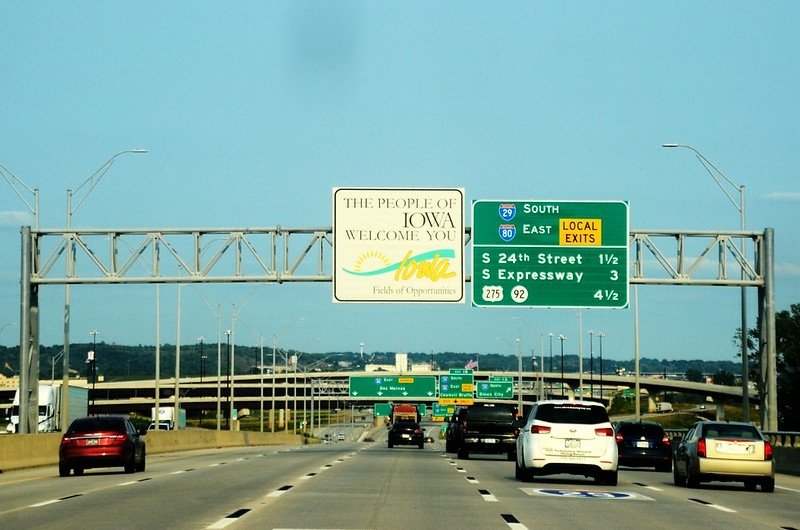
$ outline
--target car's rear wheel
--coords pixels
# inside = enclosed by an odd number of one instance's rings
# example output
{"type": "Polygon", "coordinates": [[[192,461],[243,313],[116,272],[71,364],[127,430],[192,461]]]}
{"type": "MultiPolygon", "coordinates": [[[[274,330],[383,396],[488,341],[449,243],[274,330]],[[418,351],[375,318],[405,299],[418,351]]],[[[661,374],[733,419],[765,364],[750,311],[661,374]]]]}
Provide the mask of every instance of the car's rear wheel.
{"type": "Polygon", "coordinates": [[[618,473],[615,469],[615,471],[604,471],[599,474],[596,478],[596,480],[599,484],[611,486],[616,486],[618,483],[618,473]]]}
{"type": "Polygon", "coordinates": [[[748,491],[755,491],[757,487],[757,482],[753,479],[749,479],[744,481],[744,488],[748,491]]]}
{"type": "Polygon", "coordinates": [[[141,460],[137,465],[136,463],[136,468],[135,468],[137,472],[141,472],[145,471],[146,465],[146,451],[144,450],[143,449],[142,454],[141,460]]]}
{"type": "Polygon", "coordinates": [[[656,467],[656,471],[659,472],[668,472],[672,471],[672,464],[671,460],[669,461],[664,463],[657,466],[656,467]]]}
{"type": "Polygon", "coordinates": [[[772,477],[765,479],[761,482],[761,490],[764,492],[770,493],[774,492],[775,486],[775,479],[772,477]]]}
{"type": "Polygon", "coordinates": [[[458,450],[458,455],[457,455],[459,459],[469,459],[469,450],[462,446],[458,450]]]}
{"type": "Polygon", "coordinates": [[[418,445],[419,449],[424,449],[424,442],[422,442],[418,445]]]}
{"type": "Polygon", "coordinates": [[[696,477],[694,473],[692,473],[690,464],[687,461],[686,468],[686,483],[687,487],[691,488],[695,488],[699,486],[700,482],[698,477],[696,477]]]}
{"type": "Polygon", "coordinates": [[[135,452],[136,451],[133,451],[128,461],[128,462],[125,463],[124,468],[125,473],[134,473],[136,469],[135,452]]]}
{"type": "Polygon", "coordinates": [[[673,481],[675,486],[682,487],[686,487],[686,476],[679,474],[678,470],[676,465],[673,465],[673,481]]]}
{"type": "Polygon", "coordinates": [[[84,473],[84,469],[80,467],[75,467],[73,470],[74,474],[77,476],[82,476],[84,473]]]}
{"type": "Polygon", "coordinates": [[[452,441],[448,440],[447,439],[445,446],[445,451],[449,453],[455,452],[456,450],[454,445],[452,441]]]}
{"type": "Polygon", "coordinates": [[[393,448],[393,443],[390,441],[388,441],[388,448],[393,448]]]}
{"type": "Polygon", "coordinates": [[[59,464],[59,476],[64,477],[65,477],[69,476],[70,472],[70,468],[68,466],[61,464],[59,464]]]}
{"type": "Polygon", "coordinates": [[[510,451],[507,455],[507,460],[510,461],[515,461],[516,459],[516,451],[514,450],[515,451],[510,451]]]}

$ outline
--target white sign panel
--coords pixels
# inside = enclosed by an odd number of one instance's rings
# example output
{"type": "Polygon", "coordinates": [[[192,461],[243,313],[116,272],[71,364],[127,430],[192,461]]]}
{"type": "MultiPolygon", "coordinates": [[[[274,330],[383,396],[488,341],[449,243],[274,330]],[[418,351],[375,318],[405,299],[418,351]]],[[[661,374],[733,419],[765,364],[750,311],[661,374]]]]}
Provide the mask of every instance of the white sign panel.
{"type": "Polygon", "coordinates": [[[459,188],[335,188],[333,192],[333,223],[334,243],[333,296],[334,302],[464,302],[465,283],[464,264],[464,190],[459,188]]]}

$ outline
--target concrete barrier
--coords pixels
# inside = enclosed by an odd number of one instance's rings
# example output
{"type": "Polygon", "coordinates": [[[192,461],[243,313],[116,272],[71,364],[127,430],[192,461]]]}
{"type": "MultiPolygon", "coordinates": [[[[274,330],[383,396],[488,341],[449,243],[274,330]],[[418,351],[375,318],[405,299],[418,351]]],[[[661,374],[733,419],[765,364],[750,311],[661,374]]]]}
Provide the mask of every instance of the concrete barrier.
{"type": "MultiPolygon", "coordinates": [[[[281,445],[302,445],[305,439],[299,435],[279,433],[267,433],[244,431],[223,431],[195,429],[173,431],[150,431],[145,437],[147,454],[226,447],[281,445]]],[[[0,473],[4,471],[42,466],[54,465],[58,464],[58,450],[62,433],[44,433],[43,434],[5,435],[0,436],[0,473]]]]}

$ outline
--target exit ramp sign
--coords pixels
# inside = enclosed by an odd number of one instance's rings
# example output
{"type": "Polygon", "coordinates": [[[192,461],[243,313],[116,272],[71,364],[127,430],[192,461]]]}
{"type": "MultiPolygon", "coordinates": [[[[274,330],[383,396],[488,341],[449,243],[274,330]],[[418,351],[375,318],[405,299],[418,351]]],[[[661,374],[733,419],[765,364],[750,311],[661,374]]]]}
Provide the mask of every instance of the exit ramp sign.
{"type": "Polygon", "coordinates": [[[472,216],[472,304],[479,307],[561,307],[584,308],[622,308],[628,306],[629,206],[625,201],[608,201],[478,200],[473,203],[472,216]]]}

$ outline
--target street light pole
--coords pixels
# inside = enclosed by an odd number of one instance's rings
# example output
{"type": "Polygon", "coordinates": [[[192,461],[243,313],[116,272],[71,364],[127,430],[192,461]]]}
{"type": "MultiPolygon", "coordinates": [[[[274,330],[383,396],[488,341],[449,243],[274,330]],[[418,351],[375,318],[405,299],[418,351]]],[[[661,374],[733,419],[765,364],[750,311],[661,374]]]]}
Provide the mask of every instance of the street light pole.
{"type": "MultiPolygon", "coordinates": [[[[745,200],[745,186],[736,184],[708,160],[705,156],[692,146],[682,144],[668,143],[661,146],[665,148],[683,148],[691,150],[715,182],[739,213],[740,221],[740,230],[744,232],[746,223],[745,200]],[[738,204],[725,187],[723,182],[738,190],[739,196],[738,204]],[[723,178],[722,182],[719,177],[723,178]]],[[[749,366],[747,330],[747,307],[746,288],[743,284],[740,289],[741,321],[741,338],[742,376],[742,390],[743,422],[749,422],[749,366]]],[[[741,255],[744,260],[746,238],[742,234],[741,241],[741,255]]],[[[745,268],[741,266],[741,278],[745,280],[745,268]]]]}
{"type": "Polygon", "coordinates": [[[606,335],[602,332],[596,333],[599,338],[599,345],[600,367],[600,395],[601,401],[603,398],[603,376],[604,372],[603,363],[603,337],[606,335]]]}
{"type": "MultiPolygon", "coordinates": [[[[66,227],[68,233],[71,228],[72,215],[80,207],[113,164],[116,158],[126,153],[137,154],[148,153],[146,149],[136,148],[121,151],[113,155],[90,176],[74,189],[67,189],[66,227]],[[74,194],[79,191],[89,183],[88,189],[84,193],[78,204],[73,207],[72,203],[74,194]]],[[[70,347],[71,290],[69,282],[64,285],[65,291],[63,331],[64,338],[63,353],[63,379],[61,391],[62,404],[61,417],[61,424],[66,425],[68,421],[68,401],[69,397],[68,386],[70,347]]],[[[67,277],[73,277],[75,270],[74,237],[69,233],[65,235],[67,241],[65,246],[66,250],[65,258],[67,277]]],[[[37,195],[37,228],[38,226],[38,193],[37,195]]],[[[155,400],[158,402],[158,395],[155,400]]]]}
{"type": "Polygon", "coordinates": [[[203,383],[204,371],[204,356],[203,351],[204,339],[203,335],[197,339],[199,343],[200,347],[199,355],[200,367],[200,383],[203,383]]]}
{"type": "Polygon", "coordinates": [[[91,361],[90,366],[92,374],[92,397],[91,401],[92,405],[92,408],[94,408],[96,397],[95,393],[96,389],[96,361],[97,363],[96,336],[101,332],[98,330],[93,330],[88,333],[93,336],[93,345],[92,354],[89,360],[91,361]]]}
{"type": "Polygon", "coordinates": [[[230,342],[231,330],[229,329],[224,332],[227,338],[226,362],[227,398],[229,411],[226,423],[226,428],[231,429],[231,421],[232,405],[230,393],[231,393],[231,347],[230,342]]]}
{"type": "Polygon", "coordinates": [[[561,345],[561,390],[562,398],[565,397],[564,388],[564,342],[566,338],[562,333],[558,337],[560,341],[561,345]]]}
{"type": "Polygon", "coordinates": [[[595,332],[591,330],[588,333],[590,337],[590,395],[592,399],[594,398],[593,383],[594,374],[593,371],[593,339],[595,332]]]}

